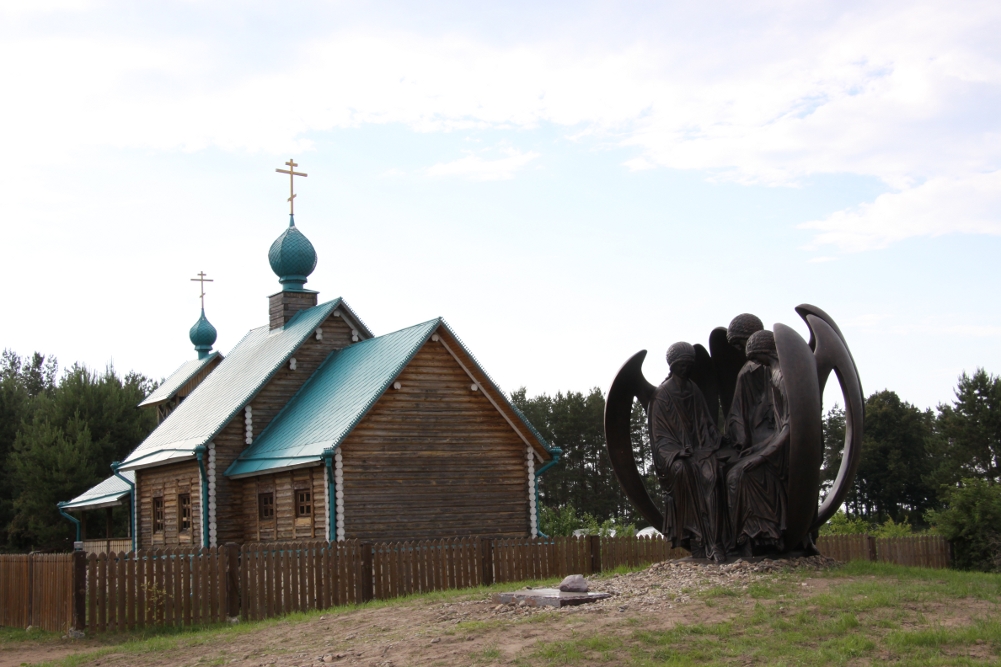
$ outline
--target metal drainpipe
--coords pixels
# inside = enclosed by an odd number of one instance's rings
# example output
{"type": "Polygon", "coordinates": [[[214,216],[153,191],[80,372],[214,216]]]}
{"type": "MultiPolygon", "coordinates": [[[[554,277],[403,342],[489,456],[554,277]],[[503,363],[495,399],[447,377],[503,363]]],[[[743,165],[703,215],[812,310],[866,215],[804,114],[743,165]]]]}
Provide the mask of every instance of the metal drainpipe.
{"type": "Polygon", "coordinates": [[[550,537],[537,528],[541,525],[541,511],[539,499],[539,477],[551,467],[558,463],[563,452],[561,448],[555,447],[548,451],[553,456],[552,460],[544,465],[536,471],[534,480],[535,484],[536,518],[537,534],[544,538],[550,537]]]}
{"type": "Polygon", "coordinates": [[[323,449],[322,455],[326,468],[327,473],[328,493],[328,499],[327,508],[329,532],[329,541],[333,542],[337,540],[336,533],[336,491],[333,465],[334,455],[334,447],[323,449]]]}
{"type": "Polygon", "coordinates": [[[201,481],[202,528],[203,536],[203,548],[209,548],[209,533],[210,533],[208,520],[209,514],[208,481],[204,461],[204,456],[207,451],[206,445],[199,445],[194,450],[200,471],[201,481]]]}
{"type": "Polygon", "coordinates": [[[81,524],[80,520],[65,512],[62,508],[69,503],[64,501],[56,504],[61,515],[74,523],[76,531],[76,539],[74,545],[74,550],[79,550],[81,541],[81,524]]]}
{"type": "Polygon", "coordinates": [[[132,551],[136,552],[136,524],[135,515],[136,511],[135,494],[135,484],[119,473],[120,462],[115,461],[110,465],[114,475],[130,486],[130,509],[129,513],[130,521],[130,532],[132,539],[132,551]]]}

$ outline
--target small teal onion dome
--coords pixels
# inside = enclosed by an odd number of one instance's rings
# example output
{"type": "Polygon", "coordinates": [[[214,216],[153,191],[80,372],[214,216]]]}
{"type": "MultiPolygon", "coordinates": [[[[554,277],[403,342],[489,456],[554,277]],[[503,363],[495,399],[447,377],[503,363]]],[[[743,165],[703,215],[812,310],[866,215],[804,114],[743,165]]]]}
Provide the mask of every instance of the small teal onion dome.
{"type": "Polygon", "coordinates": [[[205,318],[204,308],[202,309],[200,319],[190,328],[189,337],[195,349],[198,353],[198,359],[204,359],[209,355],[217,337],[217,332],[214,326],[205,318]]]}
{"type": "Polygon", "coordinates": [[[271,268],[279,278],[284,290],[289,291],[301,291],[309,276],[315,268],[317,263],[317,255],[311,242],[295,227],[294,217],[290,214],[290,224],[283,234],[276,239],[271,246],[268,255],[271,268]]]}

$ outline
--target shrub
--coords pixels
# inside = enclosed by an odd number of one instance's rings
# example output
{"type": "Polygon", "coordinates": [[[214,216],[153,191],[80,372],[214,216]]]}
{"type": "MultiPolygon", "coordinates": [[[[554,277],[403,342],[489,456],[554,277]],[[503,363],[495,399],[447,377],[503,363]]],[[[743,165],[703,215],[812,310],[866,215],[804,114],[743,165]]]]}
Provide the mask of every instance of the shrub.
{"type": "Polygon", "coordinates": [[[872,529],[869,523],[860,517],[849,517],[843,510],[839,510],[819,531],[821,535],[844,535],[870,533],[872,529]]]}
{"type": "Polygon", "coordinates": [[[912,527],[907,521],[901,523],[897,523],[890,517],[881,525],[874,528],[871,534],[877,537],[881,537],[885,538],[892,537],[905,537],[914,534],[912,527]]]}
{"type": "Polygon", "coordinates": [[[938,511],[930,510],[925,517],[939,533],[953,544],[953,565],[960,569],[1001,572],[1001,557],[998,552],[1001,545],[1001,486],[990,484],[982,479],[964,479],[960,487],[948,489],[945,494],[946,508],[938,511]]]}

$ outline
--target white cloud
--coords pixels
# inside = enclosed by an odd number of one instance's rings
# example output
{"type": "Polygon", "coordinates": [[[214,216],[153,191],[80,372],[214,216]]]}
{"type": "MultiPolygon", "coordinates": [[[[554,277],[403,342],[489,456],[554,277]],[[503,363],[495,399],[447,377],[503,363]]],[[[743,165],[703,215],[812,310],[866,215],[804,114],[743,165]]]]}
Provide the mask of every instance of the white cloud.
{"type": "Polygon", "coordinates": [[[935,177],[917,186],[898,192],[880,195],[874,202],[863,204],[851,210],[837,212],[822,220],[803,223],[802,228],[819,230],[814,244],[833,244],[850,251],[884,247],[893,242],[914,236],[934,236],[956,232],[1001,235],[1001,170],[988,173],[964,174],[958,177],[935,177]]]}
{"type": "MultiPolygon", "coordinates": [[[[15,104],[4,106],[0,145],[6,154],[43,156],[46,162],[92,146],[191,151],[214,147],[232,151],[300,152],[312,148],[308,133],[375,123],[400,123],[425,133],[467,128],[530,128],[545,123],[563,127],[569,137],[589,136],[637,149],[626,167],[704,170],[714,177],[751,184],[794,185],[810,175],[847,173],[878,178],[895,191],[870,203],[805,225],[818,231],[815,242],[853,251],[879,247],[910,236],[956,232],[998,233],[997,175],[1001,162],[1001,3],[844,3],[671,9],[649,17],[599,14],[533,40],[509,44],[465,31],[440,34],[345,24],[321,38],[304,39],[293,55],[272,65],[229,69],[219,64],[227,45],[197,34],[66,38],[12,29],[0,42],[0,87],[15,104]]],[[[431,167],[426,173],[480,179],[507,178],[535,156],[526,151],[496,161],[473,155],[431,167]]],[[[17,176],[12,166],[0,166],[0,177],[17,176]]]]}
{"type": "Polygon", "coordinates": [[[484,181],[507,180],[513,178],[516,171],[521,169],[540,155],[535,152],[529,152],[523,153],[516,150],[508,150],[508,157],[496,159],[485,159],[476,155],[470,155],[451,162],[435,164],[426,170],[427,175],[435,177],[442,176],[457,176],[476,181],[484,181]]]}

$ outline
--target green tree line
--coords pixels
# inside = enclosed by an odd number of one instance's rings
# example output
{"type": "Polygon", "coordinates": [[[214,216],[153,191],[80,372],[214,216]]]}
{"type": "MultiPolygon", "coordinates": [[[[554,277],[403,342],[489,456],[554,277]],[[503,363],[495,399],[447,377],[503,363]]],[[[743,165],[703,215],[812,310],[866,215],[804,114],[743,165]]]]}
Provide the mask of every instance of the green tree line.
{"type": "MultiPolygon", "coordinates": [[[[110,475],[110,462],[124,458],[155,426],[155,414],[136,407],[156,385],[148,377],[132,372],[121,378],[111,366],[100,372],[75,364],[60,374],[56,359],[37,353],[26,359],[6,349],[0,357],[0,551],[59,551],[71,548],[74,532],[70,523],[59,514],[55,503],[71,499],[110,475]]],[[[123,535],[127,518],[121,510],[116,517],[123,535]]]]}

